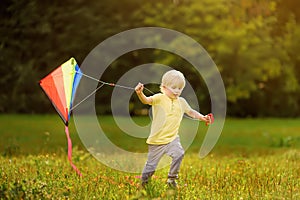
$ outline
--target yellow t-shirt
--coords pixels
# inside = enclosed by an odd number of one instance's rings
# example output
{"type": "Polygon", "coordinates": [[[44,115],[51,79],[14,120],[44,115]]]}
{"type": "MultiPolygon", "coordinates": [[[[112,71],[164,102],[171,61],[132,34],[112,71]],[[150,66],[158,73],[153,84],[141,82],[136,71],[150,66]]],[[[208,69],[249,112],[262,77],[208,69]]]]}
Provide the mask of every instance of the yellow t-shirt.
{"type": "Polygon", "coordinates": [[[151,131],[149,136],[147,140],[147,144],[152,144],[157,145],[166,144],[171,142],[178,136],[178,132],[183,115],[191,110],[191,108],[184,98],[180,97],[176,99],[170,99],[167,95],[159,93],[152,96],[152,110],[153,120],[151,126],[151,131]]]}

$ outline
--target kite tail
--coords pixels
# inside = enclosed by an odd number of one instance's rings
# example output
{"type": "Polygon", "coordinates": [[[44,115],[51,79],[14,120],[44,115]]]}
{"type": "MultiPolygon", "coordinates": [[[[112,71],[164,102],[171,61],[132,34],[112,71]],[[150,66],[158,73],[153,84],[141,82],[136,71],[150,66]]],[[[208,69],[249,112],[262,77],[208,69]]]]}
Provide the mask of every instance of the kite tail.
{"type": "Polygon", "coordinates": [[[65,126],[65,130],[68,142],[68,159],[70,163],[70,164],[72,167],[81,178],[82,176],[82,175],[78,168],[73,164],[72,159],[72,142],[70,137],[69,132],[68,126],[65,126]]]}

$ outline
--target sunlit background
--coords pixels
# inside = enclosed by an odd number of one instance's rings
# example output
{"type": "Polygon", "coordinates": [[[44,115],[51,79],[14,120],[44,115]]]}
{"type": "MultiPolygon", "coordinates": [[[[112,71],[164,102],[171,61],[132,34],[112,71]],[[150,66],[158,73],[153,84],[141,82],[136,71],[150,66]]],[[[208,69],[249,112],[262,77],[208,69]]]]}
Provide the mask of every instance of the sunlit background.
{"type": "MultiPolygon", "coordinates": [[[[47,98],[41,91],[38,85],[38,81],[47,74],[72,56],[81,64],[86,56],[94,47],[107,38],[122,31],[134,28],[148,26],[155,26],[168,28],[184,33],[194,39],[206,49],[213,59],[221,73],[226,89],[228,103],[227,116],[244,117],[261,117],[265,116],[288,117],[300,116],[300,89],[299,85],[300,75],[300,60],[299,51],[300,47],[299,2],[292,0],[220,0],[216,1],[206,0],[199,1],[191,0],[136,1],[132,0],[116,1],[85,1],[81,0],[65,1],[44,1],[34,0],[28,1],[22,0],[16,1],[2,0],[0,10],[0,35],[1,39],[0,48],[1,76],[0,81],[0,113],[54,113],[47,98]]],[[[203,111],[209,111],[209,101],[206,86],[198,75],[187,69],[188,63],[180,57],[161,51],[148,49],[129,53],[114,61],[103,78],[107,81],[116,81],[127,71],[137,65],[153,62],[161,63],[183,71],[197,93],[203,111]]],[[[102,92],[97,109],[98,113],[109,114],[111,109],[106,109],[112,92],[102,92]]],[[[176,41],[172,41],[176,47],[176,41]]]]}

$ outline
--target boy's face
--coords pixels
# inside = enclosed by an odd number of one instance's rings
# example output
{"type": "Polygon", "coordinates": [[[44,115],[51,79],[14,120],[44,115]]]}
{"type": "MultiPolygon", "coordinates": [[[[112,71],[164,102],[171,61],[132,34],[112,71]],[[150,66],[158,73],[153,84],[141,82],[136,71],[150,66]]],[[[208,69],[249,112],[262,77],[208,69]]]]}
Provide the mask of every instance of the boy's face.
{"type": "Polygon", "coordinates": [[[183,88],[182,86],[178,85],[173,85],[169,86],[164,86],[165,90],[167,96],[172,99],[176,99],[181,95],[183,88]]]}

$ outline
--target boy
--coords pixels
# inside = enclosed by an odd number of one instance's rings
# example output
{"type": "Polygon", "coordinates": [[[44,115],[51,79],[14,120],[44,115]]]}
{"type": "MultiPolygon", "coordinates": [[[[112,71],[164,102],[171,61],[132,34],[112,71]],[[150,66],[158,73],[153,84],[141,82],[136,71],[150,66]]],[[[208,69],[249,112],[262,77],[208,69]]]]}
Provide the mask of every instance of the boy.
{"type": "Polygon", "coordinates": [[[207,123],[210,123],[210,116],[204,116],[191,108],[184,98],[180,97],[181,93],[185,86],[185,78],[183,74],[176,70],[170,70],[163,75],[160,88],[162,92],[148,97],[144,95],[143,91],[144,87],[140,82],[135,88],[136,93],[142,103],[147,104],[152,106],[153,121],[152,121],[150,134],[147,140],[148,148],[148,158],[142,173],[141,182],[144,187],[148,182],[148,180],[154,173],[158,163],[164,154],[166,154],[172,158],[170,169],[168,176],[167,184],[171,187],[177,187],[176,178],[177,180],[180,167],[184,154],[184,150],[181,144],[178,134],[179,127],[184,113],[193,118],[198,119],[207,123]]]}

